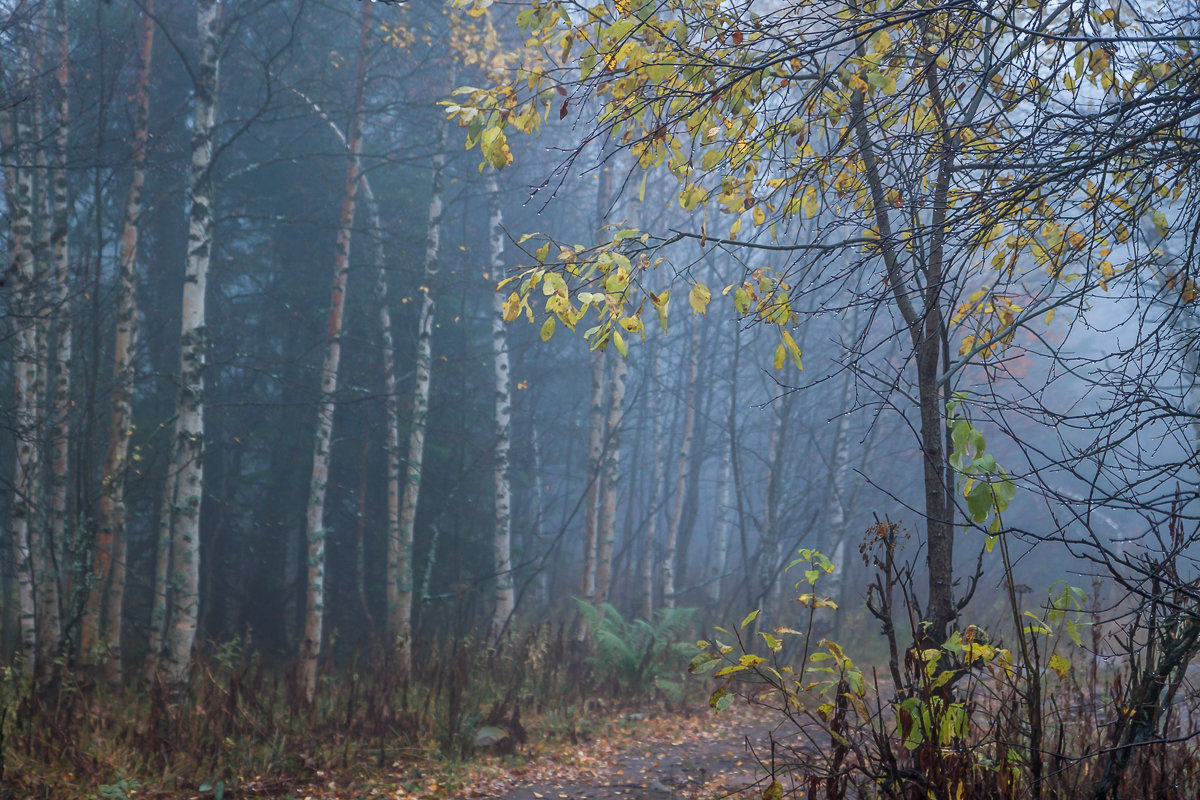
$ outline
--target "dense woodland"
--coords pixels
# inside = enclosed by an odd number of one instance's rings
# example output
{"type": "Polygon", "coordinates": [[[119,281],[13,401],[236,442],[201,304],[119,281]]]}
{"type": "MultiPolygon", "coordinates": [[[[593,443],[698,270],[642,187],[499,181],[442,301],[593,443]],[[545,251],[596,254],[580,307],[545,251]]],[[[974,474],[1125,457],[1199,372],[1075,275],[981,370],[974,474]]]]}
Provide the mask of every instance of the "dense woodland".
{"type": "Polygon", "coordinates": [[[203,753],[210,739],[245,743],[258,773],[301,773],[319,760],[304,732],[342,741],[428,743],[461,757],[478,727],[503,723],[510,735],[557,703],[586,713],[595,697],[682,705],[699,691],[719,710],[744,693],[829,745],[798,760],[790,790],[825,797],[1194,796],[1200,777],[1188,667],[1200,651],[1196,239],[1200,15],[1182,5],[1113,3],[703,0],[356,2],[349,0],[11,0],[0,7],[0,133],[6,266],[0,293],[0,775],[43,797],[64,791],[53,769],[112,787],[121,776],[235,779],[242,767],[203,753]],[[127,764],[87,738],[155,751],[146,768],[127,764]],[[214,728],[203,708],[239,705],[250,727],[214,728]]]}

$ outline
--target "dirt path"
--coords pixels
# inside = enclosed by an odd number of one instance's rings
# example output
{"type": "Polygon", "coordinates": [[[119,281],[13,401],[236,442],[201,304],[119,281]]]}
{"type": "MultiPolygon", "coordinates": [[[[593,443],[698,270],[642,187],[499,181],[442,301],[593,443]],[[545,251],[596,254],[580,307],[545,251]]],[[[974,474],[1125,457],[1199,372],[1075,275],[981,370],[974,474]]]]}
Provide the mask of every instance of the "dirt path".
{"type": "Polygon", "coordinates": [[[670,798],[709,798],[729,796],[753,787],[763,774],[755,755],[767,757],[771,720],[748,713],[725,713],[719,717],[709,714],[688,720],[673,719],[645,720],[631,714],[626,738],[615,741],[584,743],[568,758],[549,764],[532,763],[528,769],[514,771],[507,778],[466,791],[461,798],[499,798],[503,800],[666,800],[670,798]]]}

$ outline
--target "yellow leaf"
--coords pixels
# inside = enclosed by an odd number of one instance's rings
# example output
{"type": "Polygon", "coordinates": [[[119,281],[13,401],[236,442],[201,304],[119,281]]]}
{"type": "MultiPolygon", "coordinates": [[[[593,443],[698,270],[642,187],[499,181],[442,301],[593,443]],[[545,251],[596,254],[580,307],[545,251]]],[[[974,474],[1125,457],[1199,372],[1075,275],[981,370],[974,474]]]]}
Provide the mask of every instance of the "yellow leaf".
{"type": "Polygon", "coordinates": [[[803,365],[801,359],[801,353],[800,349],[789,332],[785,330],[781,330],[783,342],[790,357],[793,363],[799,370],[803,370],[803,365]]]}
{"type": "Polygon", "coordinates": [[[1048,325],[1053,319],[1055,315],[1055,310],[1051,308],[1044,316],[1044,323],[1048,325]]]}
{"type": "Polygon", "coordinates": [[[1058,676],[1061,679],[1065,678],[1071,667],[1070,661],[1058,654],[1053,654],[1049,660],[1049,666],[1058,676]]]}
{"type": "Polygon", "coordinates": [[[779,370],[783,368],[786,358],[786,352],[784,344],[781,342],[775,350],[773,364],[775,369],[779,370]]]}
{"type": "Polygon", "coordinates": [[[1155,210],[1152,214],[1153,223],[1159,236],[1164,238],[1170,233],[1170,227],[1166,216],[1163,212],[1155,210]]]}
{"type": "Polygon", "coordinates": [[[706,308],[711,298],[711,292],[705,285],[698,283],[694,283],[689,294],[689,303],[693,310],[694,314],[701,314],[706,313],[706,308]]]}
{"type": "Polygon", "coordinates": [[[623,358],[627,355],[627,347],[625,342],[619,331],[613,329],[612,333],[613,341],[618,351],[623,358]]]}
{"type": "Polygon", "coordinates": [[[503,306],[503,318],[505,322],[511,322],[520,314],[521,301],[520,296],[515,291],[509,295],[503,306]]]}
{"type": "Polygon", "coordinates": [[[803,210],[807,218],[815,216],[819,210],[819,200],[816,186],[807,186],[803,196],[803,210]]]}
{"type": "Polygon", "coordinates": [[[753,221],[756,226],[761,226],[766,221],[765,213],[761,206],[756,205],[753,210],[753,221]]]}
{"type": "Polygon", "coordinates": [[[543,342],[548,341],[554,334],[556,327],[556,318],[552,316],[546,319],[541,328],[540,333],[540,337],[543,342]]]}

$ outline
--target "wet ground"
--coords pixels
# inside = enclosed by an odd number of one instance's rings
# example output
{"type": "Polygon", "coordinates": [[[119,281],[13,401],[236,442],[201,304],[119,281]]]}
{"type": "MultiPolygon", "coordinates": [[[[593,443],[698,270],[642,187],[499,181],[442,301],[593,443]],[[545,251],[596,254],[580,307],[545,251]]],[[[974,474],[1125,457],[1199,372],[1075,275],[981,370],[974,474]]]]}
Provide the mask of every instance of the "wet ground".
{"type": "MultiPolygon", "coordinates": [[[[743,713],[703,726],[682,726],[676,733],[651,724],[645,724],[645,737],[639,736],[636,721],[629,739],[614,746],[590,753],[587,766],[576,771],[547,775],[532,774],[508,784],[476,788],[465,793],[464,798],[500,798],[504,800],[664,800],[683,797],[704,800],[729,796],[754,788],[765,773],[758,760],[769,760],[769,721],[743,713]]],[[[588,751],[585,743],[580,750],[588,751]]]]}

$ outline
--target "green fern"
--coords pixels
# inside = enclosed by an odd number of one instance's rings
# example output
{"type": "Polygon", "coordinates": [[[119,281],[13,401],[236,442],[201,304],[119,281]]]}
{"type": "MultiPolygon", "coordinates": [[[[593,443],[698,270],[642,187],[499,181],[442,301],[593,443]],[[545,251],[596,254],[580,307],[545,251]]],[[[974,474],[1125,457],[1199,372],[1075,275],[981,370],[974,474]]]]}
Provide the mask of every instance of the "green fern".
{"type": "Polygon", "coordinates": [[[588,661],[601,688],[617,696],[626,697],[645,697],[660,694],[677,703],[684,687],[679,679],[685,662],[693,648],[681,641],[694,615],[695,609],[661,609],[649,621],[641,619],[627,620],[609,603],[599,609],[576,598],[580,613],[588,630],[593,652],[588,661]]]}

